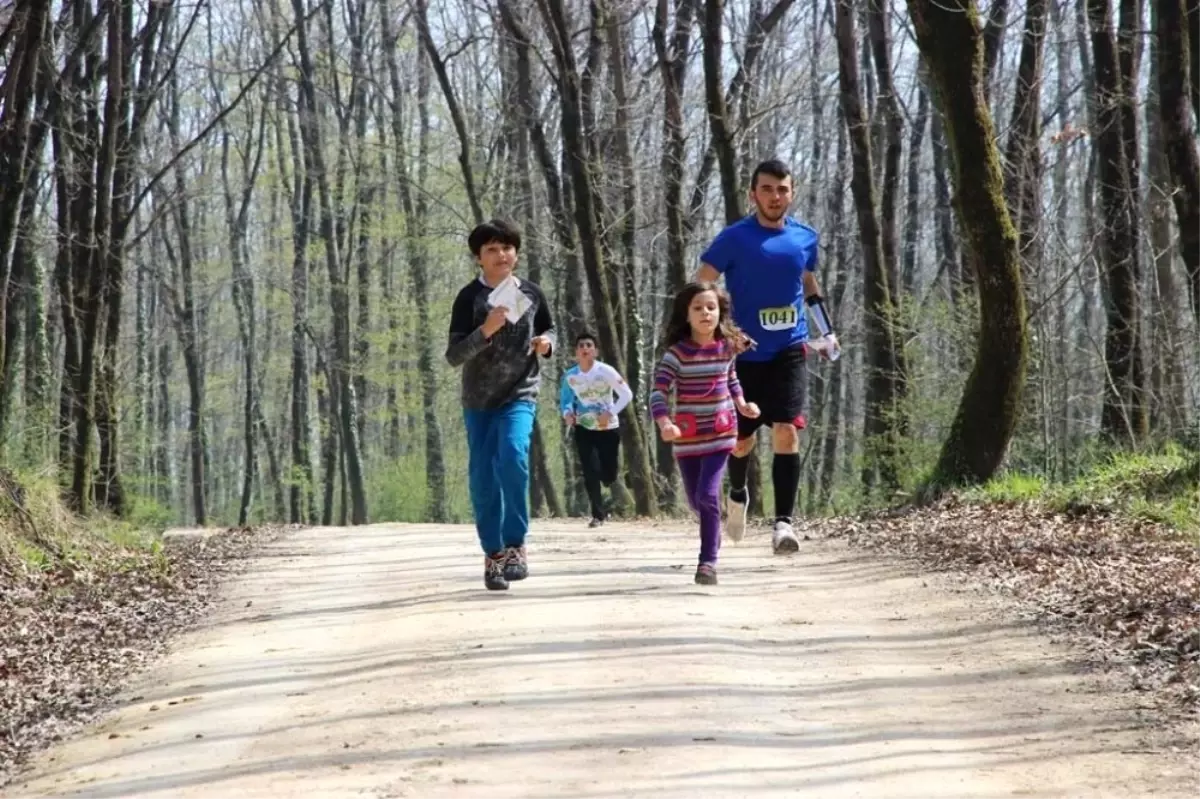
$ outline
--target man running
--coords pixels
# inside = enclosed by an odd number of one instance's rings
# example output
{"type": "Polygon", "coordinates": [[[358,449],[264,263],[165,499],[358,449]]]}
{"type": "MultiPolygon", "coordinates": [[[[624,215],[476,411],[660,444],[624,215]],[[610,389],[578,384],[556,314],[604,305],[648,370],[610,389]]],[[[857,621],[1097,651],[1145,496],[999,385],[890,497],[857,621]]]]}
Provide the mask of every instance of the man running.
{"type": "Polygon", "coordinates": [[[602,493],[602,484],[611,487],[618,477],[618,461],[620,438],[618,415],[632,400],[632,390],[616,369],[598,360],[596,340],[592,333],[582,332],[576,338],[575,348],[577,363],[564,374],[560,391],[560,411],[566,423],[574,428],[574,438],[591,507],[592,518],[589,527],[595,528],[603,524],[607,516],[602,493]]]}
{"type": "Polygon", "coordinates": [[[778,160],[766,160],[754,168],[749,195],[756,212],[722,229],[702,256],[696,280],[715,282],[722,274],[732,300],[734,320],[749,339],[735,366],[747,401],[758,405],[762,414],[754,420],[739,415],[738,444],[728,464],[731,487],[725,532],[732,541],[740,541],[744,535],[748,500],[747,473],[758,427],[767,423],[772,425],[774,457],[772,476],[775,499],[775,516],[772,543],[775,554],[796,552],[800,548],[792,523],[801,475],[798,431],[805,427],[807,321],[804,307],[809,306],[821,334],[832,336],[832,326],[824,306],[815,272],[818,255],[818,232],[786,214],[794,196],[790,169],[778,160]]]}

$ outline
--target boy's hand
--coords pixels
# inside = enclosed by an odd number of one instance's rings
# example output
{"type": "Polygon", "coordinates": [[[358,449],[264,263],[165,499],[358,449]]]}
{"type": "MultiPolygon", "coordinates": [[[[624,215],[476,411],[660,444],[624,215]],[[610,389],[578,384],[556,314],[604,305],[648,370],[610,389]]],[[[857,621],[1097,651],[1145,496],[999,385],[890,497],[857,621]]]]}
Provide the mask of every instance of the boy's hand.
{"type": "Polygon", "coordinates": [[[605,411],[598,416],[599,425],[600,429],[607,429],[611,424],[613,420],[613,416],[611,412],[605,411]]]}
{"type": "Polygon", "coordinates": [[[664,442],[670,442],[676,440],[681,434],[680,428],[670,421],[665,421],[660,427],[660,433],[664,442]]]}
{"type": "Polygon", "coordinates": [[[481,327],[481,329],[485,337],[490,338],[504,326],[507,322],[506,316],[508,312],[508,308],[504,306],[495,306],[489,313],[481,327]]]}
{"type": "Polygon", "coordinates": [[[577,421],[575,413],[568,413],[564,415],[564,420],[567,426],[571,427],[575,426],[577,421]]]}
{"type": "Polygon", "coordinates": [[[531,351],[541,356],[545,356],[549,354],[551,349],[551,340],[545,336],[537,336],[531,340],[531,351]]]}
{"type": "Polygon", "coordinates": [[[738,412],[743,416],[750,419],[754,419],[759,417],[761,413],[760,408],[753,402],[748,403],[743,400],[737,403],[738,412]]]}

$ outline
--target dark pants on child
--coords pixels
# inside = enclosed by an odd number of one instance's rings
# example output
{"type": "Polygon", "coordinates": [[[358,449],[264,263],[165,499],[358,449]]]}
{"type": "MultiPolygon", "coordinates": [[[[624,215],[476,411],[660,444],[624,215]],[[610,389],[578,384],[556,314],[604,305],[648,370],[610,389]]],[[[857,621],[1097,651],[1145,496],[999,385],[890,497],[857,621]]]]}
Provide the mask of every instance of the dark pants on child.
{"type": "Polygon", "coordinates": [[[582,470],[586,490],[590,501],[592,518],[603,520],[606,516],[601,485],[613,485],[618,475],[618,460],[620,440],[620,429],[594,430],[576,426],[574,430],[574,439],[582,470]]]}
{"type": "Polygon", "coordinates": [[[678,462],[689,506],[700,516],[701,548],[698,562],[716,565],[720,545],[721,526],[720,509],[720,492],[723,476],[729,456],[728,452],[703,455],[680,457],[678,462]]]}
{"type": "Polygon", "coordinates": [[[532,401],[519,400],[496,409],[482,410],[467,409],[464,413],[469,456],[468,475],[469,489],[480,546],[485,554],[493,555],[508,547],[523,546],[528,529],[529,453],[536,407],[532,401]]]}

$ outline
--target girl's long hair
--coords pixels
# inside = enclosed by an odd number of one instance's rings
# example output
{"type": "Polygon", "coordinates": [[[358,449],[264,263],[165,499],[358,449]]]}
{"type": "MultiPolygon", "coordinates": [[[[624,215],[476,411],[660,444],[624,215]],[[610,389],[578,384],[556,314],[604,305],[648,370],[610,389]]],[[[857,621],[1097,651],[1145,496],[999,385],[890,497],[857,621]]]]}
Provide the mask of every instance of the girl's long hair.
{"type": "Polygon", "coordinates": [[[720,318],[714,333],[714,339],[732,341],[738,332],[731,315],[731,301],[729,295],[716,284],[709,282],[690,282],[675,296],[670,316],[665,328],[663,346],[667,348],[691,338],[691,329],[688,319],[691,302],[700,293],[711,291],[717,296],[720,318]]]}

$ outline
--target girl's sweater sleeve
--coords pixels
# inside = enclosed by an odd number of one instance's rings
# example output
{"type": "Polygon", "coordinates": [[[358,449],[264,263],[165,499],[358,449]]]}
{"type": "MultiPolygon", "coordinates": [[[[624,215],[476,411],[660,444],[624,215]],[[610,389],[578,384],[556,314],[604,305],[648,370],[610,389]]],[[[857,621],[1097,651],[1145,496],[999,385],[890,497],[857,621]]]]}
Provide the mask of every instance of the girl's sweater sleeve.
{"type": "Polygon", "coordinates": [[[729,366],[728,377],[728,390],[731,397],[735,400],[742,400],[744,395],[736,370],[736,359],[731,359],[729,366]]]}
{"type": "Polygon", "coordinates": [[[668,350],[655,368],[653,388],[650,395],[650,407],[652,417],[656,420],[669,416],[669,399],[679,372],[679,362],[674,353],[668,350]]]}

